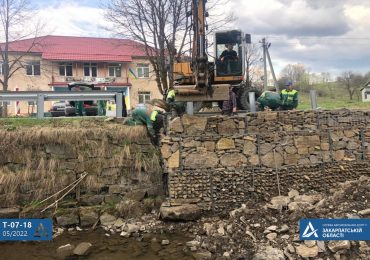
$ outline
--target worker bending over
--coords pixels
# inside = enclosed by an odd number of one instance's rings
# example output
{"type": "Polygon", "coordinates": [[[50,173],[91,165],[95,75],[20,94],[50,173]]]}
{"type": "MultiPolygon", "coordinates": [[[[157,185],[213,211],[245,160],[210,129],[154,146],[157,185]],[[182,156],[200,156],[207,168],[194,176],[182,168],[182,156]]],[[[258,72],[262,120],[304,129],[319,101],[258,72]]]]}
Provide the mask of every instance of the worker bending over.
{"type": "Polygon", "coordinates": [[[132,117],[128,119],[123,124],[133,126],[138,125],[144,125],[146,126],[151,139],[154,145],[160,146],[159,145],[160,129],[163,128],[164,124],[164,119],[162,113],[159,111],[152,109],[152,107],[151,107],[146,106],[142,108],[138,108],[134,109],[132,113],[132,117]]]}
{"type": "Polygon", "coordinates": [[[298,104],[298,91],[294,89],[293,90],[293,86],[292,82],[288,82],[286,85],[286,89],[284,89],[282,90],[280,95],[281,97],[281,109],[284,110],[292,110],[297,108],[298,104]]]}

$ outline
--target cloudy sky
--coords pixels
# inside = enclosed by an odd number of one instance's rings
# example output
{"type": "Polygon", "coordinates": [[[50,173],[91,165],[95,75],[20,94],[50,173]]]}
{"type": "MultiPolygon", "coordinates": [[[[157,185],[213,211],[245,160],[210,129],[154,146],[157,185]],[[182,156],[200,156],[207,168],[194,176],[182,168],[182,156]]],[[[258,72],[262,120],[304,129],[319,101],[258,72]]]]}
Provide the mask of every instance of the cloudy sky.
{"type": "MultiPolygon", "coordinates": [[[[271,43],[270,54],[277,72],[287,64],[302,63],[309,67],[312,72],[329,72],[337,74],[345,70],[364,72],[370,71],[370,0],[260,0],[256,1],[236,0],[231,0],[224,10],[233,10],[235,18],[235,26],[252,35],[252,41],[258,43],[264,36],[271,43]]],[[[48,34],[62,35],[111,37],[110,32],[105,29],[107,24],[103,16],[104,12],[101,8],[101,3],[109,0],[87,0],[73,1],[67,0],[63,1],[55,0],[31,0],[39,10],[39,14],[48,21],[48,34]]]]}

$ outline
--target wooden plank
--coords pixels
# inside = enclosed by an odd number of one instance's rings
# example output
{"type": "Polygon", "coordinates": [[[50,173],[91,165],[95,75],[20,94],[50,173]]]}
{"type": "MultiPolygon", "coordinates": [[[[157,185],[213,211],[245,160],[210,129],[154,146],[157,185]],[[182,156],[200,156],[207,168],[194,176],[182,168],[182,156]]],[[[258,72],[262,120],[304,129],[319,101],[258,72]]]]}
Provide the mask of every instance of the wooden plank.
{"type": "Polygon", "coordinates": [[[206,93],[196,92],[195,90],[195,86],[181,86],[175,87],[175,90],[179,90],[179,91],[176,95],[176,101],[188,102],[195,101],[195,102],[202,101],[224,101],[229,99],[229,89],[230,85],[228,84],[216,84],[218,85],[213,85],[212,88],[213,89],[212,93],[206,93]],[[184,93],[187,92],[189,93],[184,93]]]}

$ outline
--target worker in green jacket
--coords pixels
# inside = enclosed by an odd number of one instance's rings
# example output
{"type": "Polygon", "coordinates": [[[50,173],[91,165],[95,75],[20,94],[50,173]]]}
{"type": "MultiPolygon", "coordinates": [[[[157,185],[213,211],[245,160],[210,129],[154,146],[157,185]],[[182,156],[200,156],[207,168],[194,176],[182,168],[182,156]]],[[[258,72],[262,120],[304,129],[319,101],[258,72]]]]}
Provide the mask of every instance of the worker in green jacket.
{"type": "Polygon", "coordinates": [[[280,95],[281,99],[281,109],[284,110],[292,110],[297,108],[298,104],[298,91],[293,88],[293,86],[292,82],[288,82],[286,85],[286,89],[284,89],[282,90],[280,95]]]}
{"type": "Polygon", "coordinates": [[[134,109],[132,113],[132,117],[128,119],[124,122],[124,124],[132,126],[139,125],[144,125],[146,126],[153,143],[156,145],[159,145],[159,138],[160,130],[164,125],[164,119],[162,114],[160,111],[154,110],[148,107],[144,107],[146,108],[138,108],[134,109]]]}
{"type": "MultiPolygon", "coordinates": [[[[166,96],[166,101],[171,107],[171,112],[173,116],[180,115],[184,113],[185,111],[185,102],[183,102],[175,101],[176,92],[172,87],[168,92],[166,96]]],[[[174,86],[180,85],[178,84],[180,83],[176,82],[175,81],[174,86]]]]}

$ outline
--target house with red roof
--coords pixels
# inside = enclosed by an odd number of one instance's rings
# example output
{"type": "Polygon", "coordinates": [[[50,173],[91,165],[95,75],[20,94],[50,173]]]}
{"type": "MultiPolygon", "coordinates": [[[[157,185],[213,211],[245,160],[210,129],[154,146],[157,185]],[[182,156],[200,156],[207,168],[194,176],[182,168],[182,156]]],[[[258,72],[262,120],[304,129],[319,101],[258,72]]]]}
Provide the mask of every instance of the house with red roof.
{"type": "MultiPolygon", "coordinates": [[[[22,55],[23,68],[16,71],[9,81],[9,91],[31,91],[35,90],[50,91],[67,91],[68,83],[78,81],[95,82],[103,90],[110,90],[123,91],[128,109],[132,109],[141,103],[153,98],[162,98],[157,87],[154,74],[142,44],[126,39],[83,37],[59,36],[48,35],[40,37],[10,42],[9,47],[10,55],[22,55]]],[[[20,103],[21,114],[27,113],[29,104],[25,102],[20,103]]],[[[15,104],[13,108],[7,109],[12,113],[15,109],[15,104]]],[[[46,111],[52,104],[45,104],[46,111]]]]}

